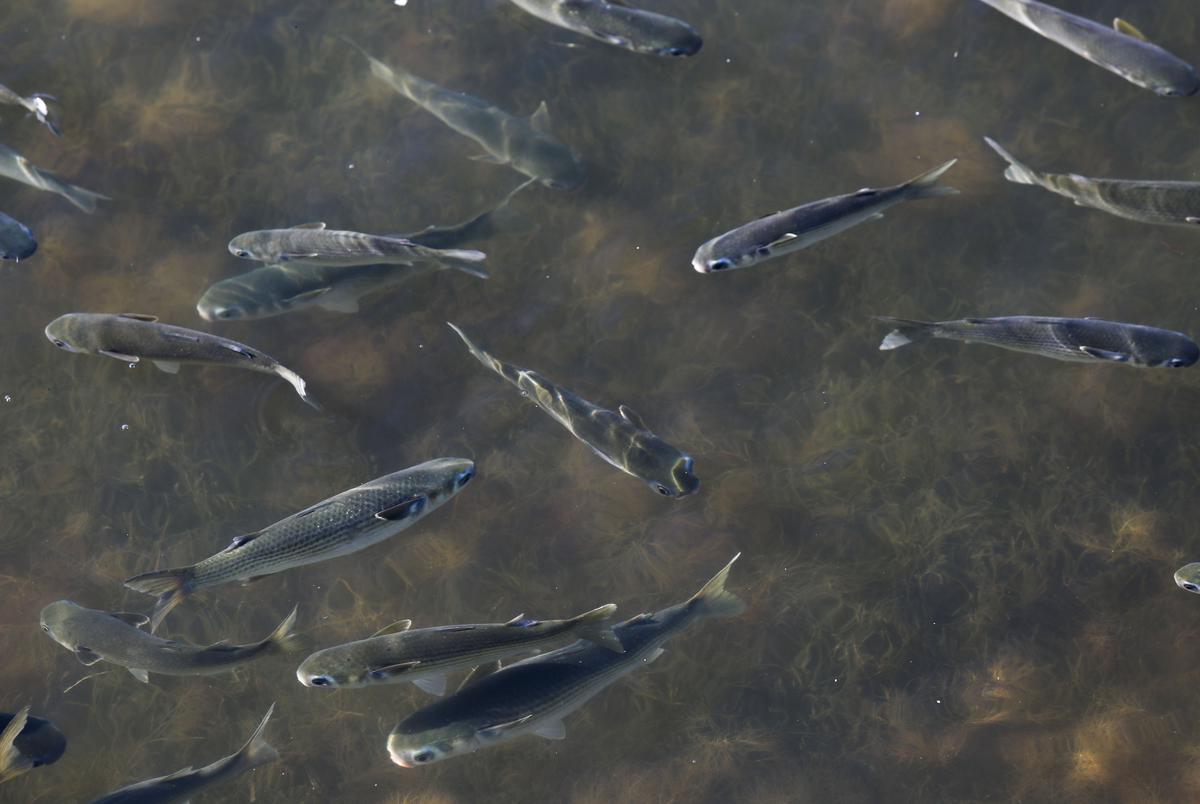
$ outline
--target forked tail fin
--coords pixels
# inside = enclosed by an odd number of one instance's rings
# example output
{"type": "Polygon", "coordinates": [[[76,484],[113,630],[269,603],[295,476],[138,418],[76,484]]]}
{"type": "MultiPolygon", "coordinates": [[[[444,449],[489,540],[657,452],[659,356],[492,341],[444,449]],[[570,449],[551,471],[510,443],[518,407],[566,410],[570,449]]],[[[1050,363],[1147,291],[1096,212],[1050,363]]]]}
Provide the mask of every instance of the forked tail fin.
{"type": "Polygon", "coordinates": [[[1010,153],[990,137],[984,137],[985,142],[1002,158],[1009,164],[1004,173],[1006,179],[1015,183],[1022,184],[1037,185],[1041,183],[1039,174],[1018,160],[1010,153]]]}
{"type": "Polygon", "coordinates": [[[139,592],[158,596],[151,617],[150,633],[154,632],[169,612],[192,592],[191,581],[194,570],[190,567],[186,567],[152,572],[133,577],[125,581],[125,586],[139,592]]]}
{"type": "Polygon", "coordinates": [[[275,708],[274,702],[245,745],[233,756],[236,766],[236,773],[245,772],[278,759],[279,755],[276,749],[268,743],[263,735],[266,726],[275,708]]]}
{"type": "Polygon", "coordinates": [[[15,741],[26,726],[29,709],[27,705],[15,715],[0,734],[0,782],[13,778],[25,772],[33,766],[31,761],[23,755],[15,745],[15,741]]]}
{"type": "Polygon", "coordinates": [[[281,650],[290,650],[295,641],[294,630],[297,618],[298,610],[298,604],[292,610],[288,616],[265,638],[259,644],[260,646],[273,648],[281,650]]]}
{"type": "Polygon", "coordinates": [[[879,350],[892,350],[909,344],[915,341],[934,336],[937,324],[929,322],[883,316],[876,316],[875,320],[896,327],[883,340],[880,345],[879,350]]]}
{"type": "Polygon", "coordinates": [[[695,610],[700,617],[731,617],[742,613],[746,607],[744,602],[738,597],[724,588],[732,566],[740,556],[739,552],[729,563],[688,600],[687,605],[695,610]]]}
{"type": "Polygon", "coordinates": [[[577,625],[575,632],[579,638],[592,642],[615,652],[624,653],[625,649],[621,642],[612,629],[611,619],[617,608],[616,604],[609,603],[579,615],[570,621],[577,625]]]}
{"type": "Polygon", "coordinates": [[[297,393],[303,401],[315,409],[319,411],[323,410],[321,406],[307,390],[306,381],[296,373],[281,364],[277,364],[274,369],[276,374],[293,386],[297,393]]]}
{"type": "Polygon", "coordinates": [[[957,194],[960,192],[955,188],[937,183],[941,176],[957,163],[958,159],[953,159],[913,179],[906,183],[911,198],[917,199],[937,197],[957,194]]]}

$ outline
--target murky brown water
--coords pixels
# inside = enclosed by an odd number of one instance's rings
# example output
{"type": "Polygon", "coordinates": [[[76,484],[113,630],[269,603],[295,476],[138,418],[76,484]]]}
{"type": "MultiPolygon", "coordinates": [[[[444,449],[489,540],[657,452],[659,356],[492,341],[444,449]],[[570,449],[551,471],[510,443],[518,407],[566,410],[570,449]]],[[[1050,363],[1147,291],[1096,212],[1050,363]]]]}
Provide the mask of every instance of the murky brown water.
{"type": "MultiPolygon", "coordinates": [[[[967,0],[660,0],[653,8],[690,19],[707,39],[697,58],[667,63],[580,41],[499,2],[184,2],[180,0],[7,0],[0,80],[18,90],[56,93],[65,113],[61,142],[13,110],[0,110],[0,140],[63,177],[115,198],[92,216],[13,181],[0,184],[0,208],[34,227],[42,246],[33,260],[0,271],[0,658],[0,707],[54,719],[71,741],[63,760],[0,787],[3,802],[83,802],[132,781],[211,761],[240,745],[272,700],[279,703],[268,733],[283,758],[203,799],[271,802],[1186,801],[1200,782],[1200,602],[1172,585],[1174,568],[1197,557],[1200,369],[1175,373],[1070,365],[978,347],[933,343],[881,355],[875,313],[925,318],[1013,314],[1091,315],[1199,333],[1193,232],[1135,225],[1002,180],[1002,164],[981,142],[988,133],[1036,167],[1103,176],[1200,180],[1200,100],[1159,100],[967,0]],[[410,686],[337,692],[302,688],[292,673],[307,651],[365,636],[401,617],[422,625],[570,615],[612,600],[626,616],[682,600],[740,549],[729,587],[751,603],[741,619],[708,622],[669,644],[666,655],[569,717],[565,742],[529,739],[418,771],[392,766],[383,745],[391,726],[431,698],[410,686]],[[440,272],[368,298],[354,317],[314,309],[257,322],[207,325],[194,312],[210,283],[248,269],[224,248],[238,231],[311,221],[381,233],[456,222],[489,207],[521,180],[511,169],[468,160],[477,149],[377,81],[337,34],[349,35],[382,59],[525,114],[546,99],[557,135],[589,162],[589,183],[574,194],[533,188],[513,203],[537,228],[487,241],[491,280],[440,272]],[[458,499],[411,531],[359,555],[196,596],[167,621],[167,633],[196,642],[258,639],[299,601],[303,649],[214,678],[135,680],[125,670],[82,665],[38,630],[38,609],[59,597],[110,610],[148,610],[151,600],[120,586],[128,575],[201,559],[240,535],[375,476],[445,454],[475,458],[480,474],[458,499]],[[461,323],[499,356],[540,371],[602,405],[632,404],[659,434],[694,454],[702,492],[675,504],[611,469],[467,355],[445,320],[461,323]],[[41,334],[47,321],[68,310],[145,312],[255,344],[303,374],[330,414],[315,415],[282,383],[245,372],[186,368],[178,376],[57,352],[41,334]],[[730,275],[700,276],[688,264],[697,244],[751,217],[823,196],[902,181],[956,155],[958,197],[914,204],[800,254],[730,275]]],[[[1200,60],[1200,17],[1186,0],[1157,0],[1130,8],[1105,0],[1062,3],[1097,20],[1121,14],[1185,59],[1200,60]]]]}

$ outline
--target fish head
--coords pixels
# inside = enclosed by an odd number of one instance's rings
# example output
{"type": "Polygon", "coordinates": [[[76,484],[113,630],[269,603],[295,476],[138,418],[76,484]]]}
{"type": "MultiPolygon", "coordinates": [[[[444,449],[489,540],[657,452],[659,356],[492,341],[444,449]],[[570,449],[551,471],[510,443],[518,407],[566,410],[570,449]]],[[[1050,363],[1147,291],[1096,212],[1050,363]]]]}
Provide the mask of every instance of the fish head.
{"type": "Polygon", "coordinates": [[[236,236],[228,244],[229,251],[235,257],[263,262],[278,263],[283,252],[280,239],[270,230],[262,230],[243,233],[236,236]]]}
{"type": "Polygon", "coordinates": [[[469,459],[455,458],[439,458],[425,463],[416,468],[424,471],[431,480],[425,493],[428,498],[430,510],[459,492],[475,476],[475,463],[469,459]]]}
{"type": "Polygon", "coordinates": [[[236,320],[257,317],[261,312],[262,305],[254,298],[242,292],[240,284],[234,280],[222,280],[209,287],[197,303],[197,312],[207,322],[236,320]]]}
{"type": "Polygon", "coordinates": [[[1200,75],[1192,65],[1172,59],[1166,64],[1155,63],[1152,68],[1144,71],[1133,69],[1126,71],[1122,77],[1163,97],[1188,97],[1200,91],[1200,75]]]}
{"type": "Polygon", "coordinates": [[[572,191],[582,186],[586,177],[586,169],[582,161],[562,145],[547,138],[537,138],[529,146],[525,153],[514,155],[514,167],[527,175],[537,177],[541,184],[549,188],[562,191],[572,191]]]}
{"type": "Polygon", "coordinates": [[[23,224],[13,219],[5,220],[6,216],[0,213],[0,221],[4,221],[0,228],[0,260],[18,262],[31,256],[37,251],[38,244],[31,230],[23,224]]]}
{"type": "Polygon", "coordinates": [[[700,482],[694,473],[694,462],[692,458],[653,434],[643,433],[635,437],[625,455],[625,468],[631,473],[643,480],[657,494],[675,499],[683,499],[699,490],[700,482]]]}
{"type": "Polygon", "coordinates": [[[337,662],[337,648],[319,651],[306,658],[297,669],[296,674],[298,680],[303,686],[332,689],[361,687],[369,684],[371,673],[364,668],[360,669],[363,662],[337,662]]]}
{"type": "Polygon", "coordinates": [[[1134,350],[1135,362],[1143,364],[1148,367],[1181,368],[1195,364],[1200,357],[1200,347],[1188,337],[1180,333],[1155,331],[1144,337],[1135,337],[1136,350],[1134,350]]]}
{"type": "Polygon", "coordinates": [[[694,28],[682,20],[616,3],[588,3],[577,5],[572,16],[575,23],[585,26],[589,35],[608,44],[641,54],[668,57],[685,57],[693,55],[701,49],[703,41],[694,28]]]}
{"type": "Polygon", "coordinates": [[[1175,572],[1174,579],[1177,585],[1182,589],[1194,594],[1200,594],[1200,562],[1194,562],[1186,565],[1175,572]]]}
{"type": "Polygon", "coordinates": [[[411,730],[405,727],[413,718],[411,717],[393,729],[386,744],[392,763],[405,768],[417,768],[478,750],[485,744],[478,731],[468,723],[456,723],[438,728],[419,730],[411,730]]]}
{"type": "Polygon", "coordinates": [[[703,274],[721,273],[752,264],[752,260],[743,255],[716,248],[720,238],[709,241],[699,247],[694,256],[692,264],[696,271],[703,274]]]}
{"type": "Polygon", "coordinates": [[[76,313],[68,313],[57,318],[47,325],[44,331],[47,338],[58,348],[75,353],[86,353],[92,350],[88,345],[88,331],[84,314],[76,313]]]}
{"type": "Polygon", "coordinates": [[[59,600],[44,607],[40,615],[40,627],[46,633],[56,642],[68,650],[74,651],[81,642],[80,636],[77,632],[79,628],[79,621],[78,614],[85,609],[68,600],[59,600]]]}

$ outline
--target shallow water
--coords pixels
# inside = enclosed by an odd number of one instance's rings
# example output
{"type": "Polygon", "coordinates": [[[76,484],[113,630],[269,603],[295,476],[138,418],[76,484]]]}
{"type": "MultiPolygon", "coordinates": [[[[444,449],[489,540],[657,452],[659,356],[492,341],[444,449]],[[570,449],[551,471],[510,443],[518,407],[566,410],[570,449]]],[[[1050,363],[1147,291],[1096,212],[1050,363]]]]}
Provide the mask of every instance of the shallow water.
{"type": "MultiPolygon", "coordinates": [[[[71,740],[63,760],[0,787],[2,802],[86,801],[129,782],[214,760],[240,746],[272,700],[279,703],[267,734],[283,758],[203,799],[270,802],[667,801],[1179,801],[1200,783],[1200,601],[1175,588],[1171,572],[1196,556],[1199,369],[1176,373],[1066,364],[974,346],[930,342],[884,355],[875,313],[924,318],[1014,314],[1087,315],[1200,332],[1192,287],[1197,233],[1126,222],[1002,179],[1003,164],[981,141],[989,134],[1035,167],[1098,176],[1200,180],[1200,100],[1161,100],[966,0],[661,0],[652,7],[693,21],[707,42],[695,59],[665,62],[582,41],[494,0],[435,3],[131,0],[7,0],[0,80],[17,90],[56,93],[64,110],[61,142],[11,108],[0,109],[0,140],[62,177],[115,198],[87,217],[58,197],[4,181],[0,206],[38,232],[39,254],[0,272],[0,495],[0,648],[5,678],[0,708],[52,718],[71,740]],[[430,697],[410,686],[334,692],[301,687],[292,672],[307,651],[368,635],[401,617],[425,625],[571,615],[612,600],[625,616],[682,601],[740,549],[729,586],[751,605],[740,619],[706,622],[668,644],[666,654],[569,717],[565,742],[529,738],[418,771],[392,766],[384,748],[389,728],[430,697]],[[378,233],[455,223],[491,206],[523,178],[507,168],[467,159],[478,149],[374,79],[337,33],[352,37],[380,59],[526,115],[546,99],[557,136],[588,161],[589,183],[573,194],[531,188],[512,203],[537,228],[488,240],[490,280],[445,271],[368,297],[357,316],[314,309],[256,322],[205,324],[194,308],[206,286],[251,268],[225,251],[236,232],[313,221],[378,233]],[[153,678],[148,686],[103,663],[87,669],[38,630],[37,611],[59,597],[106,609],[148,611],[152,600],[120,586],[128,575],[198,561],[240,535],[377,475],[445,454],[474,458],[479,477],[447,508],[370,552],[195,596],[168,618],[164,632],[196,642],[257,640],[299,602],[302,649],[208,679],[153,678]],[[673,503],[609,467],[467,354],[444,321],[458,322],[498,356],[538,370],[601,405],[631,404],[661,436],[694,454],[701,493],[673,503]],[[178,376],[55,351],[41,333],[48,320],[71,310],[148,313],[257,345],[303,375],[329,412],[315,415],[282,382],[245,372],[186,367],[178,376]],[[836,193],[900,182],[955,156],[962,160],[946,177],[963,195],[913,204],[804,252],[729,275],[700,276],[688,265],[697,244],[757,215],[836,193]]],[[[1175,53],[1200,59],[1200,19],[1186,0],[1154,0],[1132,21],[1175,53]]],[[[1064,7],[1099,20],[1134,11],[1108,0],[1063,0],[1064,7]]]]}

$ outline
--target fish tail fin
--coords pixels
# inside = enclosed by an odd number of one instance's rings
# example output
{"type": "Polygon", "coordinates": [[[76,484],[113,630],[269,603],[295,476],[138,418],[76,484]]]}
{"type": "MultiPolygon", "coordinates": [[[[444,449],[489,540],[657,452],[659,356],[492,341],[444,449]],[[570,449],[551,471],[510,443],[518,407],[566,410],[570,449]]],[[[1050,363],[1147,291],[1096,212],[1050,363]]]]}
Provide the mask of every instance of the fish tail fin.
{"type": "Polygon", "coordinates": [[[894,326],[894,330],[887,335],[880,344],[879,350],[892,350],[909,344],[915,341],[935,336],[937,324],[908,319],[883,316],[876,316],[875,320],[894,326]]]}
{"type": "Polygon", "coordinates": [[[444,258],[439,260],[443,267],[460,271],[474,277],[482,279],[486,279],[490,278],[489,272],[474,261],[465,261],[453,258],[444,258]]]}
{"type": "Polygon", "coordinates": [[[525,234],[534,231],[537,227],[528,217],[511,207],[510,203],[514,197],[533,184],[537,183],[536,179],[531,178],[520,184],[507,194],[494,209],[485,214],[490,227],[490,233],[502,232],[509,234],[525,234]]]}
{"type": "Polygon", "coordinates": [[[1040,175],[1018,160],[1009,152],[992,139],[985,136],[984,141],[990,147],[1002,158],[1008,163],[1004,175],[1007,180],[1015,183],[1033,185],[1040,184],[1040,175]]]}
{"type": "Polygon", "coordinates": [[[279,756],[277,750],[267,742],[263,734],[269,720],[273,713],[275,707],[273,703],[247,742],[234,756],[239,773],[244,772],[276,760],[279,756]]]}
{"type": "Polygon", "coordinates": [[[624,653],[625,649],[623,645],[612,629],[611,619],[617,608],[616,604],[609,603],[579,615],[570,621],[577,625],[575,632],[579,638],[592,642],[615,652],[624,653]]]}
{"type": "Polygon", "coordinates": [[[401,68],[393,67],[375,58],[359,44],[345,35],[340,37],[348,43],[368,60],[371,74],[389,84],[392,88],[411,99],[416,100],[412,85],[422,81],[401,68]]]}
{"type": "Polygon", "coordinates": [[[739,552],[727,565],[710,580],[694,595],[688,600],[687,605],[703,617],[731,617],[742,613],[747,605],[738,597],[724,588],[732,566],[740,556],[739,552]]]}
{"type": "Polygon", "coordinates": [[[273,631],[258,644],[262,647],[286,651],[291,650],[295,643],[296,637],[294,631],[298,613],[298,604],[291,611],[287,617],[277,625],[273,631]]]}
{"type": "Polygon", "coordinates": [[[909,191],[910,197],[916,199],[929,198],[959,194],[958,190],[952,186],[938,184],[938,180],[951,168],[957,163],[958,159],[952,159],[931,170],[912,179],[904,185],[909,191]]]}
{"type": "Polygon", "coordinates": [[[457,326],[450,322],[446,322],[464,342],[473,356],[483,364],[514,384],[518,383],[520,378],[518,370],[511,366],[497,359],[479,347],[457,326]]]}
{"type": "Polygon", "coordinates": [[[27,705],[15,715],[0,735],[0,781],[5,781],[19,775],[32,767],[32,763],[25,757],[15,745],[15,740],[26,726],[29,709],[27,705]]]}
{"type": "Polygon", "coordinates": [[[322,411],[323,408],[307,390],[306,381],[296,373],[281,364],[277,364],[273,369],[276,374],[293,386],[297,393],[303,401],[318,411],[322,411]]]}
{"type": "Polygon", "coordinates": [[[110,197],[75,185],[62,183],[61,188],[61,194],[76,207],[89,214],[95,212],[98,201],[110,201],[110,197]]]}
{"type": "Polygon", "coordinates": [[[437,252],[437,259],[445,267],[455,269],[476,277],[484,279],[490,278],[488,272],[478,264],[486,259],[486,253],[477,250],[467,249],[442,249],[437,252]]]}
{"type": "Polygon", "coordinates": [[[193,567],[186,567],[147,573],[130,578],[124,582],[125,586],[139,592],[157,596],[157,600],[151,616],[151,634],[155,631],[169,612],[186,598],[192,591],[193,567]]]}

